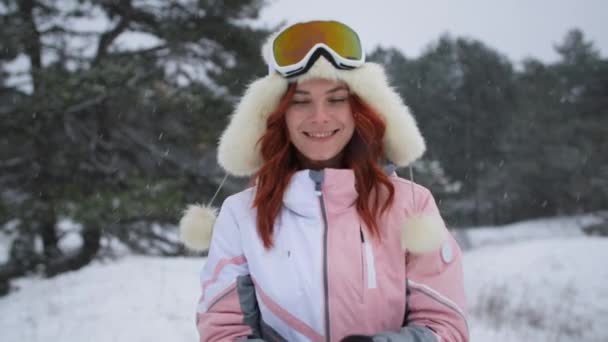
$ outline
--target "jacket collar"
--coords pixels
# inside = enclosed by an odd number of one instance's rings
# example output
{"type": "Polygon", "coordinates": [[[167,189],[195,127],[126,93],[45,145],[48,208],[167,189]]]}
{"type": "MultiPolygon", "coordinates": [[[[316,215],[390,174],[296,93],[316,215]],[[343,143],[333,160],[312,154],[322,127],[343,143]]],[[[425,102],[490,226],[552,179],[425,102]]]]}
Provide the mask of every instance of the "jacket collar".
{"type": "Polygon", "coordinates": [[[358,194],[355,188],[355,181],[354,172],[349,169],[324,169],[319,171],[309,170],[302,170],[295,173],[292,177],[283,197],[283,204],[290,210],[301,216],[310,217],[318,217],[320,214],[319,201],[317,193],[318,183],[320,184],[321,192],[323,196],[325,207],[328,212],[339,212],[347,209],[354,205],[357,198],[358,194]]]}

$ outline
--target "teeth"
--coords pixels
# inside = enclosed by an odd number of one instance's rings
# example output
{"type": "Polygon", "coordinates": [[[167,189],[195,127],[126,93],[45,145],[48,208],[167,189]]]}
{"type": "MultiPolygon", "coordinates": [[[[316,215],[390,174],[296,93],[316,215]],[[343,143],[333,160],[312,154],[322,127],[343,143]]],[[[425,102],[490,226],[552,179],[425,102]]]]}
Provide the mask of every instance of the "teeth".
{"type": "Polygon", "coordinates": [[[334,134],[333,130],[332,132],[314,132],[316,133],[311,132],[307,132],[307,135],[314,138],[325,138],[330,136],[334,134]]]}

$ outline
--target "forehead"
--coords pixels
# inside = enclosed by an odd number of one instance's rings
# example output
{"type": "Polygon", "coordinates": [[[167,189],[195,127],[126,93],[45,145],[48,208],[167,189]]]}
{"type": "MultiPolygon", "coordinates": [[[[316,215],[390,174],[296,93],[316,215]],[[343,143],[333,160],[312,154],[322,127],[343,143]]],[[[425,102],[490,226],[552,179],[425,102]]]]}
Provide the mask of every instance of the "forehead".
{"type": "Polygon", "coordinates": [[[348,90],[347,84],[342,81],[323,79],[315,78],[317,79],[310,79],[302,82],[298,82],[296,88],[296,93],[322,94],[329,92],[337,91],[342,90],[348,90]]]}

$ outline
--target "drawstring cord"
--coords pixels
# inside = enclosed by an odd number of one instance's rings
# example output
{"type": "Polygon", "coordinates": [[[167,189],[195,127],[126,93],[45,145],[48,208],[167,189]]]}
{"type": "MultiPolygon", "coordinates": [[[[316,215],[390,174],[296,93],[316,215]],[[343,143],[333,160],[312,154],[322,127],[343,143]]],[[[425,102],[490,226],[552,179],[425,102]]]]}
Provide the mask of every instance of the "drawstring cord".
{"type": "Polygon", "coordinates": [[[208,205],[210,207],[217,196],[219,194],[220,190],[224,184],[228,176],[227,172],[224,177],[218,187],[218,188],[213,196],[209,202],[208,205]]]}

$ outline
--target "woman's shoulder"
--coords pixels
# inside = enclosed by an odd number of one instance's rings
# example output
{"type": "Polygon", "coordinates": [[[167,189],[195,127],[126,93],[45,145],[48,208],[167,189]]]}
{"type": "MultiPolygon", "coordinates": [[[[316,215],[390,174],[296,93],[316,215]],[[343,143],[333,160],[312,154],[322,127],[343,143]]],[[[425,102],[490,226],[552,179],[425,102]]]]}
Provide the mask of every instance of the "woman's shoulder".
{"type": "Polygon", "coordinates": [[[249,187],[239,192],[226,197],[222,205],[222,210],[228,210],[234,213],[238,216],[245,215],[253,212],[253,202],[255,195],[255,187],[249,187]]]}
{"type": "Polygon", "coordinates": [[[431,195],[430,190],[424,186],[407,179],[405,179],[396,174],[389,177],[395,189],[395,196],[408,196],[411,198],[413,190],[415,197],[421,196],[425,197],[431,195]]]}
{"type": "Polygon", "coordinates": [[[407,179],[402,178],[395,174],[393,174],[390,178],[394,187],[394,205],[399,208],[404,208],[409,212],[414,212],[426,206],[430,203],[434,202],[434,198],[430,190],[424,186],[407,179]]]}

